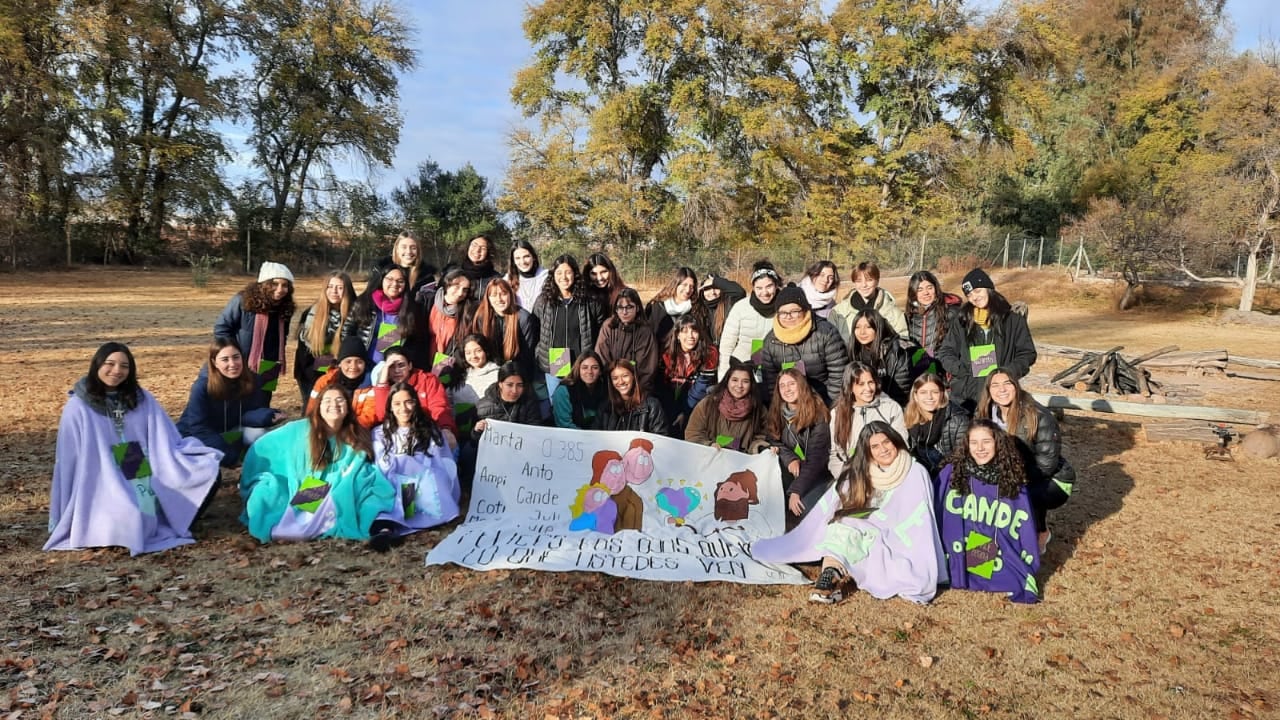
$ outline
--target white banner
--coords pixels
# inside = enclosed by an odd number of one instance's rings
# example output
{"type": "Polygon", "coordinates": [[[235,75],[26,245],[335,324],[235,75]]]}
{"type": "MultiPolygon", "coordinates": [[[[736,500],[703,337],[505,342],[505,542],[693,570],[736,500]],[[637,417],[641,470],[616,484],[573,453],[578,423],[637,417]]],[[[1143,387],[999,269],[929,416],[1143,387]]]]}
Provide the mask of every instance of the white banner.
{"type": "Polygon", "coordinates": [[[761,584],[806,584],[805,577],[791,566],[758,563],[748,553],[751,541],[783,534],[785,512],[778,461],[771,453],[753,456],[646,433],[583,431],[509,424],[490,420],[481,440],[467,521],[428,553],[427,565],[454,563],[476,570],[528,568],[557,571],[596,571],[619,576],[668,581],[726,581],[761,584]]]}

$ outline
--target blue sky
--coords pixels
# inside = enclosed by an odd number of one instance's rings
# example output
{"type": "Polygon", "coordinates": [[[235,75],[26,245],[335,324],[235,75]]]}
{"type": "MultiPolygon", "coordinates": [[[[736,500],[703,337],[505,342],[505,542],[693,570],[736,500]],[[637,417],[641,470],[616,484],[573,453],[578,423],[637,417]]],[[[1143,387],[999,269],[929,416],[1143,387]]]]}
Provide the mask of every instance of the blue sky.
{"type": "MultiPolygon", "coordinates": [[[[521,26],[527,1],[521,0],[473,0],[469,3],[441,0],[401,0],[416,34],[414,41],[419,56],[416,69],[402,77],[400,109],[405,120],[393,168],[375,171],[374,182],[384,191],[400,186],[422,160],[431,158],[445,170],[454,170],[469,162],[497,188],[507,166],[507,134],[523,120],[511,103],[509,91],[514,73],[533,57],[521,26]]],[[[1263,39],[1280,37],[1274,0],[1227,0],[1226,8],[1236,27],[1235,46],[1240,49],[1257,47],[1263,39]]],[[[336,168],[343,176],[364,177],[366,170],[357,164],[336,168]]]]}

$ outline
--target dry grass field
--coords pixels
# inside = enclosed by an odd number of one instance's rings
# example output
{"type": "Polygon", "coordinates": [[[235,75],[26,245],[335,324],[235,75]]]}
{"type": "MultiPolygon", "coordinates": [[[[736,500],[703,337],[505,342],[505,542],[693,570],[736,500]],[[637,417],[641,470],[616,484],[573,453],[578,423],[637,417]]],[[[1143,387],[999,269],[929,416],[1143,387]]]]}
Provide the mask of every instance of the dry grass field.
{"type": "MultiPolygon", "coordinates": [[[[928,607],[856,595],[836,607],[809,605],[806,588],[642,582],[582,573],[488,572],[424,567],[424,554],[452,528],[422,533],[385,557],[348,541],[259,547],[238,524],[239,498],[224,491],[193,545],[137,559],[118,549],[43,554],[55,431],[66,393],[102,340],[125,340],[135,351],[142,381],[175,417],[180,413],[217,311],[245,279],[220,278],[198,291],[184,272],[85,269],[0,276],[0,326],[4,424],[0,438],[0,718],[436,718],[817,718],[859,716],[935,718],[1260,718],[1280,715],[1280,515],[1280,462],[1241,457],[1232,462],[1207,461],[1198,443],[1147,443],[1139,418],[1073,413],[1063,423],[1067,454],[1082,476],[1071,504],[1049,516],[1055,539],[1041,570],[1042,604],[1022,607],[983,593],[944,592],[928,607]]],[[[1006,295],[1031,302],[1031,326],[1037,340],[1098,349],[1122,344],[1135,355],[1174,342],[1184,349],[1223,348],[1246,356],[1280,358],[1280,329],[1219,324],[1228,291],[1162,292],[1155,303],[1123,315],[1110,311],[1110,290],[1047,272],[993,273],[1006,295]]],[[[1204,380],[1202,403],[1280,413],[1280,382],[1204,380]]],[[[299,404],[290,378],[276,396],[294,417],[299,404]]],[[[298,297],[308,303],[319,291],[319,278],[300,279],[298,297]]],[[[1036,371],[1060,369],[1065,361],[1045,358],[1036,371]]],[[[1274,289],[1260,299],[1274,311],[1280,302],[1274,289]]],[[[904,299],[904,280],[885,283],[904,299]]],[[[1172,383],[1202,383],[1175,373],[1172,383]]]]}

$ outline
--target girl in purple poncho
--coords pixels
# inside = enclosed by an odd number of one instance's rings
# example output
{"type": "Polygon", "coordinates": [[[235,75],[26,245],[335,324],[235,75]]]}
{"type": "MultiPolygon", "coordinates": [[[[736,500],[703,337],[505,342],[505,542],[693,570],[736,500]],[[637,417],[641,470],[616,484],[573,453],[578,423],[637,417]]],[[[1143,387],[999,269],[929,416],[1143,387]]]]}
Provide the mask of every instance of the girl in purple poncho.
{"type": "Polygon", "coordinates": [[[193,438],[183,438],[154,396],[138,386],[136,365],[128,346],[111,341],[101,346],[91,360],[88,374],[76,383],[60,420],[51,490],[48,550],[69,550],[90,547],[124,546],[134,555],[162,550],[194,542],[189,528],[217,484],[222,453],[193,438]]]}
{"type": "Polygon", "coordinates": [[[810,597],[811,601],[830,605],[842,600],[847,579],[876,599],[899,597],[922,604],[934,598],[944,560],[935,514],[931,480],[927,471],[912,458],[901,435],[885,422],[872,421],[860,433],[854,455],[837,481],[794,530],[781,537],[758,541],[751,546],[752,557],[763,562],[822,562],[822,569],[810,597]]]}

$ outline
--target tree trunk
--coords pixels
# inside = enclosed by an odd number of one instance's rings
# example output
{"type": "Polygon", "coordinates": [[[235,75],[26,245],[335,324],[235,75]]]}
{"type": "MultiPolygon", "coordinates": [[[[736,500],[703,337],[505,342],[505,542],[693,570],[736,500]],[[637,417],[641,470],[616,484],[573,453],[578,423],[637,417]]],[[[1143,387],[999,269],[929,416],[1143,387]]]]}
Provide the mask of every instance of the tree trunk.
{"type": "Polygon", "coordinates": [[[1258,277],[1258,260],[1256,250],[1251,249],[1247,256],[1246,265],[1240,302],[1238,309],[1242,312],[1250,312],[1254,301],[1258,277]]]}

